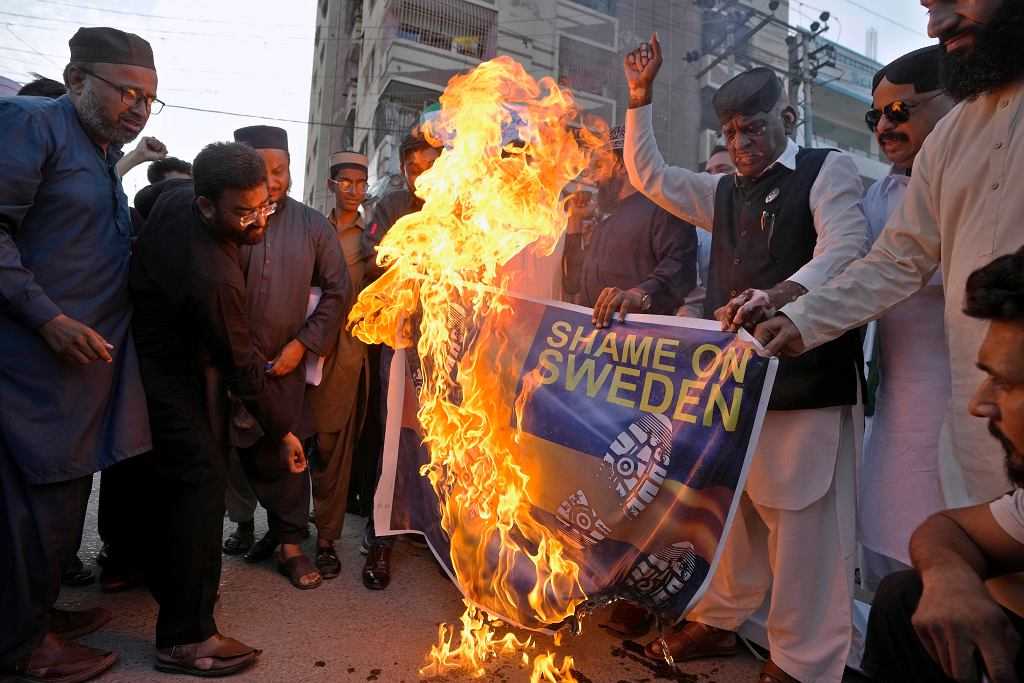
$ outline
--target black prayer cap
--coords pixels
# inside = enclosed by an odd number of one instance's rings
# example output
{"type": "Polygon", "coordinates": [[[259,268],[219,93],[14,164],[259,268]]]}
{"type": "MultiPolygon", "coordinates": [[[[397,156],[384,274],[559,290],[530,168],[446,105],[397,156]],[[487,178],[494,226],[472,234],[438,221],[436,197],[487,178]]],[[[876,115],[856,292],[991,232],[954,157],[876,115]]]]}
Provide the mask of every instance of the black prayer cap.
{"type": "Polygon", "coordinates": [[[943,81],[942,76],[944,49],[941,45],[935,45],[915,50],[898,58],[878,71],[874,76],[872,86],[872,93],[876,90],[883,77],[897,85],[912,84],[916,93],[928,92],[940,89],[943,81]]]}
{"type": "Polygon", "coordinates": [[[155,71],[153,53],[150,44],[140,36],[109,27],[81,27],[69,41],[71,62],[109,63],[144,67],[155,71]]]}
{"type": "Polygon", "coordinates": [[[288,141],[287,132],[282,128],[264,125],[255,125],[237,129],[234,133],[234,141],[247,144],[256,149],[278,149],[288,152],[288,141]]]}
{"type": "Polygon", "coordinates": [[[712,104],[719,119],[723,124],[736,115],[748,116],[770,111],[779,100],[783,90],[781,81],[771,69],[764,67],[758,67],[738,75],[721,86],[712,98],[712,104]]]}

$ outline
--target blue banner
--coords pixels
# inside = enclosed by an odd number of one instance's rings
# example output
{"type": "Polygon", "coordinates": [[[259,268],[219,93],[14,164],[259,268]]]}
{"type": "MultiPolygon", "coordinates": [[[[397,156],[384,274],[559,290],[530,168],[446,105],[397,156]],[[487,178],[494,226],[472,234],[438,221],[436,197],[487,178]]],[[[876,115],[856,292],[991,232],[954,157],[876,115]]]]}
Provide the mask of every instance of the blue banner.
{"type": "MultiPolygon", "coordinates": [[[[620,595],[652,608],[669,620],[683,615],[700,596],[712,575],[740,496],[770,395],[778,361],[759,356],[749,335],[721,332],[717,322],[658,316],[632,316],[605,329],[593,328],[590,309],[557,302],[509,298],[499,313],[474,316],[456,306],[450,315],[451,369],[455,394],[459,364],[472,354],[477,370],[491,368],[501,389],[493,398],[497,415],[507,416],[516,439],[515,462],[528,477],[529,514],[563,543],[568,557],[579,565],[579,587],[586,598],[620,595]]],[[[455,582],[449,535],[442,527],[437,493],[421,471],[431,461],[416,418],[420,363],[412,348],[388,354],[382,371],[389,384],[383,473],[375,496],[374,517],[378,535],[420,532],[455,582]]],[[[528,594],[536,582],[536,571],[512,567],[507,585],[528,594]]],[[[520,626],[545,630],[549,625],[527,612],[496,615],[520,626]]],[[[482,562],[498,554],[484,551],[482,562]]],[[[468,597],[475,592],[459,586],[468,597]]]]}

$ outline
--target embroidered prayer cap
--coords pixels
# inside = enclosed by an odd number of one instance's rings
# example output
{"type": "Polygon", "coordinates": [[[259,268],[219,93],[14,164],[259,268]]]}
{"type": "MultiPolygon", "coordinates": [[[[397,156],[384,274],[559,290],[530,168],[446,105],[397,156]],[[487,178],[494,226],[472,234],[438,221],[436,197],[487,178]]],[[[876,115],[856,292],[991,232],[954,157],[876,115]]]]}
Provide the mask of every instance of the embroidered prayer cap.
{"type": "Polygon", "coordinates": [[[723,84],[713,96],[712,103],[720,122],[724,124],[736,115],[750,116],[769,111],[775,106],[783,92],[781,81],[771,69],[764,67],[759,67],[740,74],[723,84]]]}
{"type": "Polygon", "coordinates": [[[914,50],[902,56],[880,69],[874,76],[872,86],[872,93],[876,90],[883,78],[897,85],[912,84],[916,93],[928,92],[941,89],[943,80],[943,63],[944,49],[940,44],[914,50]]]}
{"type": "Polygon", "coordinates": [[[347,168],[353,168],[365,171],[368,171],[368,160],[367,156],[357,152],[351,151],[341,151],[332,154],[330,162],[330,173],[332,177],[338,171],[347,168]]]}
{"type": "Polygon", "coordinates": [[[277,149],[288,152],[288,139],[287,132],[282,128],[264,125],[255,125],[237,129],[234,133],[234,141],[247,144],[256,149],[277,149]]]}
{"type": "Polygon", "coordinates": [[[71,62],[102,63],[117,64],[143,67],[155,71],[152,48],[146,40],[134,34],[108,27],[80,27],[69,42],[71,62]]]}

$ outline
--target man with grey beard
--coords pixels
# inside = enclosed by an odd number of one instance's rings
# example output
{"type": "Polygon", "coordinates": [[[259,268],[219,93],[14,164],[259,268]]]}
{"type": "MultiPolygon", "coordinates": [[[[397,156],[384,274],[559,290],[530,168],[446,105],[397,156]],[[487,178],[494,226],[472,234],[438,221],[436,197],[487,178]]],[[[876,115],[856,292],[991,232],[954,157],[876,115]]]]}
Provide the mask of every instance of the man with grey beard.
{"type": "MultiPolygon", "coordinates": [[[[985,324],[964,314],[962,296],[968,276],[977,267],[1024,244],[1019,218],[1024,212],[1024,193],[1019,192],[1019,180],[1024,174],[1024,56],[1024,4],[1018,0],[920,0],[929,13],[928,31],[944,48],[945,91],[961,102],[936,125],[913,160],[913,173],[899,209],[893,212],[870,252],[827,284],[780,308],[779,314],[757,326],[756,335],[770,353],[800,354],[886,313],[927,285],[936,271],[941,271],[943,290],[949,295],[943,305],[953,394],[943,422],[953,441],[948,458],[960,466],[942,470],[945,502],[952,506],[983,502],[1007,490],[1008,483],[1000,457],[990,447],[990,438],[980,421],[964,419],[973,390],[983,377],[971,361],[985,334],[985,324]]],[[[759,324],[764,311],[744,317],[743,324],[759,324]]]]}
{"type": "Polygon", "coordinates": [[[0,238],[0,442],[0,636],[0,673],[14,672],[24,680],[78,682],[95,677],[113,665],[118,655],[80,645],[71,640],[101,627],[112,615],[101,607],[76,613],[56,609],[61,562],[74,548],[94,473],[152,448],[144,394],[130,326],[131,310],[127,287],[132,227],[127,200],[115,167],[123,145],[139,135],[151,115],[163,106],[156,97],[157,79],[151,46],[138,36],[110,28],[81,28],[69,42],[71,59],[63,74],[69,93],[57,99],[22,97],[0,98],[0,238]]]}

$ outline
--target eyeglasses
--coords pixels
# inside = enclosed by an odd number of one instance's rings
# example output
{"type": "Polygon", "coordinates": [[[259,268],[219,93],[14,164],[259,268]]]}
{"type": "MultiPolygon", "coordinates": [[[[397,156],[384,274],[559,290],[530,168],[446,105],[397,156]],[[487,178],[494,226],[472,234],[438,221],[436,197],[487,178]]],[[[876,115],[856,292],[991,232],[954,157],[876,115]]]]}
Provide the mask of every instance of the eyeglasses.
{"type": "Polygon", "coordinates": [[[239,218],[240,227],[245,228],[257,222],[260,217],[265,218],[275,213],[278,205],[274,203],[255,209],[239,218]]]}
{"type": "Polygon", "coordinates": [[[942,93],[938,92],[916,103],[909,103],[903,100],[895,100],[886,105],[881,111],[873,108],[867,111],[865,115],[865,121],[868,127],[872,132],[876,131],[877,127],[880,122],[883,115],[893,124],[898,125],[905,123],[911,119],[911,111],[942,93]]]}
{"type": "Polygon", "coordinates": [[[120,91],[122,103],[133,107],[141,101],[145,103],[147,110],[154,115],[159,114],[166,103],[154,96],[147,95],[132,87],[119,85],[99,75],[93,71],[82,67],[78,67],[80,71],[90,75],[102,81],[115,89],[120,91]]]}
{"type": "Polygon", "coordinates": [[[347,179],[336,180],[330,177],[328,181],[331,186],[340,189],[341,192],[346,193],[360,193],[365,192],[368,186],[367,181],[354,181],[347,179]]]}

